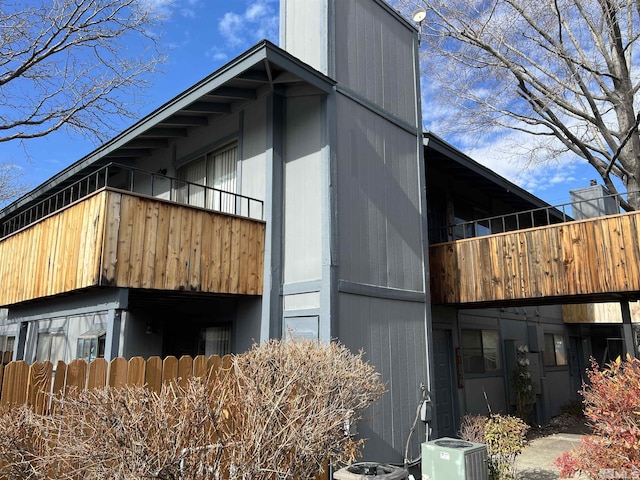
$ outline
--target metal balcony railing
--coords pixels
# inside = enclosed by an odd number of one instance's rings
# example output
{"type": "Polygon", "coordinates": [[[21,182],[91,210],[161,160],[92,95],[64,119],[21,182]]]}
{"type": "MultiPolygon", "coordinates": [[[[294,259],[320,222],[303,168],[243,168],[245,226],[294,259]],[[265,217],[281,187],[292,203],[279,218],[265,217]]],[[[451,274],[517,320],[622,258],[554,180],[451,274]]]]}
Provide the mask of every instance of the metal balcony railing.
{"type": "Polygon", "coordinates": [[[525,211],[511,213],[451,224],[435,229],[430,236],[433,243],[464,239],[550,225],[588,218],[617,214],[622,212],[622,203],[628,203],[629,195],[638,195],[640,192],[625,192],[592,198],[588,198],[558,205],[538,208],[525,211]]]}
{"type": "Polygon", "coordinates": [[[50,214],[54,213],[102,188],[108,187],[151,196],[176,203],[260,220],[264,220],[264,206],[261,200],[167,176],[162,173],[155,173],[115,163],[110,163],[52,195],[24,210],[3,220],[0,225],[0,239],[5,237],[36,222],[50,214]]]}

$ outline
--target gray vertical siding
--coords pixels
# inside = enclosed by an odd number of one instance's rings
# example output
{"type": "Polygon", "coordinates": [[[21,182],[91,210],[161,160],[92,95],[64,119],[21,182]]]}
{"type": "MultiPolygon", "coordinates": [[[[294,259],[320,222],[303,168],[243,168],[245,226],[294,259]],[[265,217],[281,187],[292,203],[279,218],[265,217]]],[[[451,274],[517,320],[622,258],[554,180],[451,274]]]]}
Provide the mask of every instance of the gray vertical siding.
{"type": "MultiPolygon", "coordinates": [[[[404,450],[410,427],[414,419],[417,406],[421,397],[420,384],[427,384],[424,323],[425,305],[418,302],[408,302],[340,293],[339,298],[340,319],[337,333],[341,342],[353,351],[364,350],[366,358],[380,373],[387,390],[382,399],[367,412],[368,420],[359,426],[361,437],[366,438],[365,459],[382,462],[402,462],[404,450]]],[[[426,437],[421,423],[412,438],[412,455],[417,456],[420,442],[426,437]]]]}
{"type": "Polygon", "coordinates": [[[295,56],[323,73],[330,75],[328,61],[328,20],[326,14],[330,0],[280,0],[280,46],[295,56]]]}
{"type": "Polygon", "coordinates": [[[321,275],[322,252],[321,209],[321,189],[322,185],[321,172],[321,132],[321,97],[317,96],[288,98],[286,104],[286,121],[284,179],[284,283],[300,282],[319,279],[321,275]]]}
{"type": "Polygon", "coordinates": [[[416,111],[418,103],[415,78],[416,76],[414,54],[415,32],[392,15],[386,14],[384,5],[372,0],[335,1],[336,35],[335,54],[336,80],[347,87],[411,125],[418,127],[416,111]]]}
{"type": "Polygon", "coordinates": [[[351,122],[343,122],[337,133],[338,209],[340,262],[339,278],[359,283],[424,292],[423,252],[419,195],[420,176],[416,156],[416,137],[345,97],[338,96],[338,118],[349,118],[351,122]]]}

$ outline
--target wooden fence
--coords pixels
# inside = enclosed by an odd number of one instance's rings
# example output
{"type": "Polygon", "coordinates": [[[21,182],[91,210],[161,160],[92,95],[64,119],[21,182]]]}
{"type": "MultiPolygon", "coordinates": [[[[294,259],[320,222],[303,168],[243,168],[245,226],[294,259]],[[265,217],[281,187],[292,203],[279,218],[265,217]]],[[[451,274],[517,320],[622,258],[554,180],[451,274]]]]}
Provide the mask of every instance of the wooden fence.
{"type": "Polygon", "coordinates": [[[36,413],[45,414],[48,410],[50,394],[67,394],[68,392],[94,388],[129,386],[145,386],[154,391],[158,392],[163,384],[174,382],[184,387],[191,377],[205,378],[219,370],[231,368],[232,361],[230,356],[221,357],[217,356],[206,357],[201,355],[196,357],[184,356],[179,359],[170,355],[163,360],[159,357],[151,357],[146,360],[141,357],[135,357],[128,360],[124,358],[117,358],[108,363],[105,359],[97,359],[87,364],[86,360],[78,359],[68,364],[59,361],[54,372],[52,363],[47,361],[30,365],[23,361],[16,361],[0,367],[0,405],[15,406],[25,404],[30,405],[36,413]]]}

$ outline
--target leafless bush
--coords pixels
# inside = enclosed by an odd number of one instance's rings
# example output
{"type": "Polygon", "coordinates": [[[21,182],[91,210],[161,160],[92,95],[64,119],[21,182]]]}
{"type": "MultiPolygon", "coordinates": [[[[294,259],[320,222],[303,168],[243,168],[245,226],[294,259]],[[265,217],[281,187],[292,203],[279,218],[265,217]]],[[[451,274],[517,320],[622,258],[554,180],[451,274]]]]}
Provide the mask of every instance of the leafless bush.
{"type": "Polygon", "coordinates": [[[477,443],[485,443],[485,428],[489,417],[478,415],[471,415],[467,414],[462,417],[459,433],[459,437],[464,440],[477,443]]]}
{"type": "Polygon", "coordinates": [[[338,344],[322,345],[310,341],[286,342],[273,341],[262,346],[253,348],[249,353],[235,358],[234,365],[238,391],[237,408],[240,413],[242,439],[235,453],[238,464],[244,466],[242,478],[264,479],[273,478],[274,474],[279,478],[311,479],[329,458],[334,464],[352,461],[362,443],[345,434],[345,427],[356,422],[363,410],[382,395],[384,388],[373,368],[362,361],[361,355],[354,355],[345,347],[338,344]]]}
{"type": "Polygon", "coordinates": [[[274,342],[252,349],[249,353],[235,357],[231,373],[224,371],[205,380],[193,379],[183,388],[168,384],[157,394],[140,387],[92,390],[54,399],[53,414],[39,417],[25,407],[5,411],[0,418],[0,477],[23,479],[97,480],[107,478],[116,480],[153,479],[176,480],[313,478],[328,459],[337,462],[350,460],[356,455],[360,442],[345,434],[345,426],[359,419],[359,412],[382,394],[384,388],[372,367],[340,345],[319,345],[314,342],[274,342]]]}

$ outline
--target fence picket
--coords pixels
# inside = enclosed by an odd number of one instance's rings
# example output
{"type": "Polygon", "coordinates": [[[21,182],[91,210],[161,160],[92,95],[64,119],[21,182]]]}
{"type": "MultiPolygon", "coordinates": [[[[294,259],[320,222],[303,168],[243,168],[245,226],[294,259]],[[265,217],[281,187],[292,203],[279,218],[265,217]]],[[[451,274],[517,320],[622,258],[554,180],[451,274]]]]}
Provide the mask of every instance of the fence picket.
{"type": "Polygon", "coordinates": [[[178,375],[178,359],[174,356],[169,356],[164,359],[163,364],[163,368],[162,381],[163,385],[165,385],[176,382],[178,375]]]}
{"type": "Polygon", "coordinates": [[[193,358],[189,356],[184,355],[179,359],[178,366],[178,385],[183,388],[186,388],[188,382],[191,377],[193,377],[193,358]]]}
{"type": "Polygon", "coordinates": [[[109,374],[109,386],[113,388],[120,387],[126,385],[127,381],[128,368],[128,364],[127,360],[121,357],[113,359],[110,363],[109,374]]]}
{"type": "Polygon", "coordinates": [[[104,388],[107,384],[107,378],[109,363],[103,358],[99,358],[92,361],[89,365],[89,374],[87,384],[87,389],[104,388]]]}
{"type": "Polygon", "coordinates": [[[193,376],[202,379],[206,379],[208,373],[207,362],[207,358],[203,355],[199,355],[194,358],[193,364],[193,376]]]}
{"type": "Polygon", "coordinates": [[[24,361],[10,362],[5,368],[3,383],[3,391],[5,386],[8,388],[2,396],[2,405],[18,405],[26,403],[29,371],[29,367],[24,361]]]}
{"type": "Polygon", "coordinates": [[[145,370],[146,364],[145,360],[141,357],[134,357],[129,360],[128,365],[128,371],[126,384],[130,386],[134,386],[141,387],[145,385],[145,370]]]}
{"type": "Polygon", "coordinates": [[[75,359],[67,366],[66,383],[64,391],[65,395],[76,394],[82,391],[86,388],[87,374],[87,362],[83,359],[75,359]]]}
{"type": "Polygon", "coordinates": [[[42,415],[48,411],[49,400],[48,396],[51,390],[52,377],[53,371],[53,365],[49,360],[42,363],[34,363],[30,368],[30,377],[27,402],[33,409],[35,413],[42,415]]]}
{"type": "Polygon", "coordinates": [[[147,388],[157,393],[160,392],[161,387],[162,383],[162,359],[157,356],[153,356],[155,357],[150,357],[147,361],[145,372],[145,381],[147,388]]]}

